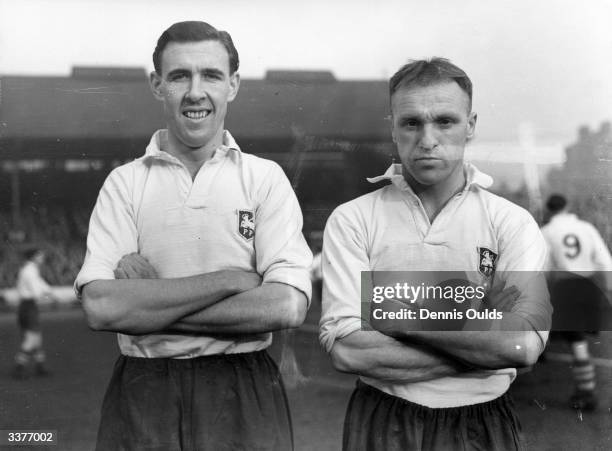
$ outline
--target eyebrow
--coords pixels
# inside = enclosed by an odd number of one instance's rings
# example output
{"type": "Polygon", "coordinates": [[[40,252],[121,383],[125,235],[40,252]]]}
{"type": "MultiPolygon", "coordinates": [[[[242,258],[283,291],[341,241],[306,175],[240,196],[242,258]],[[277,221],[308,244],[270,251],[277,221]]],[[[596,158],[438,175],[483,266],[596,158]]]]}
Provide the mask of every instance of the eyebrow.
{"type": "MultiPolygon", "coordinates": [[[[449,119],[460,120],[460,114],[455,112],[447,111],[442,111],[435,113],[432,117],[432,121],[443,119],[449,119]]],[[[424,116],[419,113],[408,113],[404,114],[400,114],[398,117],[399,120],[415,120],[422,121],[424,116]]]]}
{"type": "MultiPolygon", "coordinates": [[[[214,68],[207,68],[199,71],[205,75],[213,75],[223,77],[226,75],[222,70],[214,68]]],[[[181,68],[177,68],[168,72],[167,79],[175,75],[186,74],[190,74],[192,70],[181,68]]]]}

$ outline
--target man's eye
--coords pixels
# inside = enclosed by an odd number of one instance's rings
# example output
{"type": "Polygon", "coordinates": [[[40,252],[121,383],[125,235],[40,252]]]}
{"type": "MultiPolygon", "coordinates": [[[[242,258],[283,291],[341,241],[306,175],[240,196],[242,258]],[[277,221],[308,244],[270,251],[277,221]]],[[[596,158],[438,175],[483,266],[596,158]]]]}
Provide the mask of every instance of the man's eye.
{"type": "Polygon", "coordinates": [[[442,118],[437,121],[437,122],[440,126],[445,127],[449,127],[453,125],[454,123],[454,121],[452,119],[448,118],[442,118]]]}
{"type": "Polygon", "coordinates": [[[419,125],[418,121],[414,120],[406,120],[402,122],[402,124],[404,127],[413,128],[418,126],[419,125]]]}
{"type": "Polygon", "coordinates": [[[171,81],[182,81],[188,78],[186,74],[174,74],[176,75],[172,75],[170,78],[171,81]]]}

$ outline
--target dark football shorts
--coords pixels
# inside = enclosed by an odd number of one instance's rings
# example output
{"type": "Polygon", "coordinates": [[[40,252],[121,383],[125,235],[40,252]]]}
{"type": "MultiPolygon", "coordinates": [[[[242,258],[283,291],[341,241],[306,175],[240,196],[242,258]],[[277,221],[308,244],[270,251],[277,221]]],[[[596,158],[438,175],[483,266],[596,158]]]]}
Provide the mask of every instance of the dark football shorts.
{"type": "Polygon", "coordinates": [[[568,275],[553,282],[550,286],[550,293],[553,309],[552,329],[556,336],[560,336],[570,341],[577,341],[585,338],[585,333],[601,331],[605,323],[605,299],[603,294],[596,284],[589,278],[568,275]]]}
{"type": "Polygon", "coordinates": [[[22,299],[19,304],[17,314],[18,325],[21,330],[40,331],[39,310],[37,304],[35,300],[27,298],[28,299],[22,299]]]}
{"type": "Polygon", "coordinates": [[[265,350],[251,353],[207,356],[189,359],[139,358],[119,356],[103,402],[96,451],[116,450],[201,451],[234,451],[245,450],[288,451],[293,449],[293,433],[287,399],[277,366],[265,350]]]}
{"type": "Polygon", "coordinates": [[[466,406],[449,408],[430,408],[390,395],[362,382],[358,381],[348,406],[344,427],[343,451],[397,451],[410,450],[433,451],[460,450],[496,450],[503,451],[523,449],[520,424],[510,397],[506,394],[489,402],[466,406]]]}

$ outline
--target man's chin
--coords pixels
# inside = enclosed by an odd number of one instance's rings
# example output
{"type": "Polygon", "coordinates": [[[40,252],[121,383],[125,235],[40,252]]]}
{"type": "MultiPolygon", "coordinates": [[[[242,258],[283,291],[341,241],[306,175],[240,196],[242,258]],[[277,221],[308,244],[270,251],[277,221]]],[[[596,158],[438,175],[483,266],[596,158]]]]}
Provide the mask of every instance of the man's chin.
{"type": "Polygon", "coordinates": [[[440,171],[432,170],[426,171],[416,171],[411,174],[412,178],[421,185],[428,186],[434,185],[438,183],[445,178],[445,174],[441,173],[440,171]]]}
{"type": "Polygon", "coordinates": [[[208,135],[189,136],[185,136],[181,137],[180,141],[182,142],[185,147],[192,149],[199,149],[209,144],[212,138],[208,135]]]}

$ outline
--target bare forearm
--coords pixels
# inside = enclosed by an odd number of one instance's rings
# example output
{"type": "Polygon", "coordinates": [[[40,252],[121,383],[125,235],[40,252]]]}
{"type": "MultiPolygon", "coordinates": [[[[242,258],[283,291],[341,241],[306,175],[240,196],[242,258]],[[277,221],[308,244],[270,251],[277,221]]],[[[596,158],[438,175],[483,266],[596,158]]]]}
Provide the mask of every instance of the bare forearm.
{"type": "Polygon", "coordinates": [[[416,344],[406,344],[375,331],[357,331],[340,340],[336,341],[331,353],[334,365],[339,371],[357,374],[381,380],[404,382],[414,382],[435,379],[460,373],[467,370],[467,366],[453,359],[416,344]]]}
{"type": "Polygon", "coordinates": [[[456,358],[468,364],[483,368],[491,369],[528,366],[534,364],[543,349],[542,341],[536,331],[426,331],[424,332],[407,332],[403,335],[403,339],[415,343],[425,344],[456,358]]]}
{"type": "Polygon", "coordinates": [[[258,287],[227,298],[217,303],[192,314],[188,315],[171,325],[170,331],[187,333],[210,334],[261,333],[296,327],[302,324],[306,313],[307,301],[306,296],[300,291],[288,285],[277,283],[265,283],[258,287]]]}
{"type": "MultiPolygon", "coordinates": [[[[381,320],[371,322],[374,328],[384,334],[409,343],[416,343],[428,346],[476,367],[491,369],[528,366],[533,364],[543,349],[544,343],[529,320],[524,315],[505,311],[502,319],[480,319],[468,321],[464,326],[464,330],[454,331],[419,330],[420,324],[417,320],[409,323],[416,330],[410,330],[405,321],[387,321],[381,320]]],[[[531,320],[537,324],[541,323],[535,318],[531,320]]]]}
{"type": "Polygon", "coordinates": [[[99,330],[106,330],[134,334],[141,334],[155,332],[165,329],[180,318],[213,304],[224,298],[252,288],[257,282],[257,277],[241,271],[219,271],[190,277],[171,279],[129,279],[92,281],[83,288],[83,304],[90,327],[99,330]]]}

